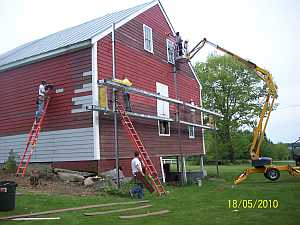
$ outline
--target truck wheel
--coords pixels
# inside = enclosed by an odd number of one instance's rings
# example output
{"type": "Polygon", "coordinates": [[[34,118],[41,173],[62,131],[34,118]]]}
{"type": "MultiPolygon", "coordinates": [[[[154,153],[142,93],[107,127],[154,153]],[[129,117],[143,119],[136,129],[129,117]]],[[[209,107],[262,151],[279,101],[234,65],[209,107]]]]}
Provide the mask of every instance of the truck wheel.
{"type": "Polygon", "coordinates": [[[264,176],[268,179],[272,181],[274,181],[278,179],[279,179],[280,175],[280,171],[278,169],[274,168],[268,168],[264,174],[264,176]]]}

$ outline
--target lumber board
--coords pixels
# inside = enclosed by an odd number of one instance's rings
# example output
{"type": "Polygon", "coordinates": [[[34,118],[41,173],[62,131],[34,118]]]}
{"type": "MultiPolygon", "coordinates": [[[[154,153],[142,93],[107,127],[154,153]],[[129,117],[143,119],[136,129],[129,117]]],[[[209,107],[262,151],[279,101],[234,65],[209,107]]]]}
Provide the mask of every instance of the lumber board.
{"type": "Polygon", "coordinates": [[[58,220],[61,218],[59,217],[46,218],[32,217],[23,217],[19,218],[15,218],[10,220],[17,221],[24,221],[39,220],[58,220]]]}
{"type": "Polygon", "coordinates": [[[119,218],[124,219],[130,219],[143,217],[156,215],[160,215],[165,214],[171,212],[168,210],[162,210],[160,211],[153,212],[142,214],[133,215],[123,216],[119,216],[119,218]]]}
{"type": "Polygon", "coordinates": [[[143,203],[147,203],[150,202],[146,200],[144,201],[135,201],[125,202],[109,203],[92,205],[88,205],[79,207],[68,208],[52,210],[34,213],[25,214],[9,216],[5,217],[0,217],[0,220],[8,220],[16,218],[27,217],[37,216],[51,214],[63,212],[74,211],[86,209],[102,207],[105,207],[119,205],[127,205],[143,203]]]}
{"type": "Polygon", "coordinates": [[[130,211],[140,209],[151,207],[153,205],[143,205],[143,206],[128,208],[120,209],[105,211],[100,212],[88,213],[84,213],[84,215],[89,216],[100,215],[109,214],[113,213],[118,212],[130,211]]]}

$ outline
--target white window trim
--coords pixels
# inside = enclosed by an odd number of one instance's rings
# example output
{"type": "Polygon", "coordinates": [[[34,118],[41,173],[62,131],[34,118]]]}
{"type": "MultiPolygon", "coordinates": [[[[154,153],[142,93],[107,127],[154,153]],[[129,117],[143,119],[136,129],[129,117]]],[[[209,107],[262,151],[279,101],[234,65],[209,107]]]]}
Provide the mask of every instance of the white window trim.
{"type": "Polygon", "coordinates": [[[170,58],[168,46],[169,46],[169,42],[170,43],[173,45],[173,49],[175,45],[176,44],[172,41],[168,39],[166,39],[166,45],[167,55],[167,59],[168,63],[174,64],[175,62],[175,50],[174,48],[173,50],[173,59],[170,58]]]}
{"type": "Polygon", "coordinates": [[[188,127],[188,131],[189,137],[190,139],[194,139],[195,137],[195,127],[190,125],[188,127]],[[191,127],[193,131],[193,135],[191,135],[190,129],[191,127]]]}
{"type": "Polygon", "coordinates": [[[168,134],[161,134],[160,131],[160,120],[158,120],[158,130],[159,136],[170,136],[170,122],[169,121],[165,121],[168,123],[168,127],[169,129],[168,134]]]}
{"type": "MultiPolygon", "coordinates": [[[[166,118],[170,118],[170,106],[169,102],[157,99],[157,116],[158,116],[166,118]],[[160,112],[160,106],[164,107],[163,108],[163,113],[160,112]]],[[[157,82],[156,83],[156,93],[165,97],[169,97],[169,87],[167,85],[157,82]],[[166,93],[165,94],[161,93],[163,92],[166,91],[166,93]],[[164,91],[160,89],[165,89],[164,91]]]]}
{"type": "Polygon", "coordinates": [[[145,50],[153,54],[154,53],[153,50],[153,37],[152,28],[144,24],[143,23],[143,28],[144,44],[144,50],[145,50]],[[151,47],[150,51],[148,48],[147,50],[146,43],[146,39],[145,30],[147,27],[150,31],[151,41],[151,47]]]}

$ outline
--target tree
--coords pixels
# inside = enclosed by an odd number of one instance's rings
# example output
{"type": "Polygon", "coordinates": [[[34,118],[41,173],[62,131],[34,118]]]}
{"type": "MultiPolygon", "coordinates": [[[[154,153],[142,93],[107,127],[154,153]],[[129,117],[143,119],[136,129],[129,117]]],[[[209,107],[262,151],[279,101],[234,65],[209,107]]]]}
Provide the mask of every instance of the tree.
{"type": "Polygon", "coordinates": [[[231,57],[226,55],[222,56],[216,55],[210,55],[205,63],[197,63],[195,67],[198,76],[202,84],[202,92],[203,104],[205,108],[213,109],[224,115],[223,119],[217,119],[217,125],[219,130],[217,133],[217,140],[219,145],[222,146],[223,154],[227,158],[234,162],[237,154],[236,150],[236,146],[233,142],[239,130],[242,130],[246,128],[253,127],[259,114],[261,108],[261,104],[259,100],[264,94],[264,86],[253,70],[242,64],[231,57]]]}

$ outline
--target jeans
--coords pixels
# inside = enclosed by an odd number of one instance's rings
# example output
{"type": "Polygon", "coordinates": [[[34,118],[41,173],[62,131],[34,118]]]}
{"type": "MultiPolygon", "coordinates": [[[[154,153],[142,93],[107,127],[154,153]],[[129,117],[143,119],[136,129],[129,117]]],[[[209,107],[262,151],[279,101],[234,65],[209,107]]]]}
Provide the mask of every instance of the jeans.
{"type": "Polygon", "coordinates": [[[37,112],[36,110],[35,115],[36,119],[39,119],[40,118],[44,108],[44,100],[40,100],[39,98],[37,106],[37,112]]]}
{"type": "Polygon", "coordinates": [[[133,188],[131,190],[131,195],[132,193],[133,197],[137,197],[139,199],[143,199],[144,195],[143,185],[141,184],[135,184],[133,188]]]}
{"type": "Polygon", "coordinates": [[[129,93],[125,92],[124,93],[123,95],[125,104],[125,109],[127,112],[131,112],[132,111],[131,106],[130,97],[129,93]]]}

